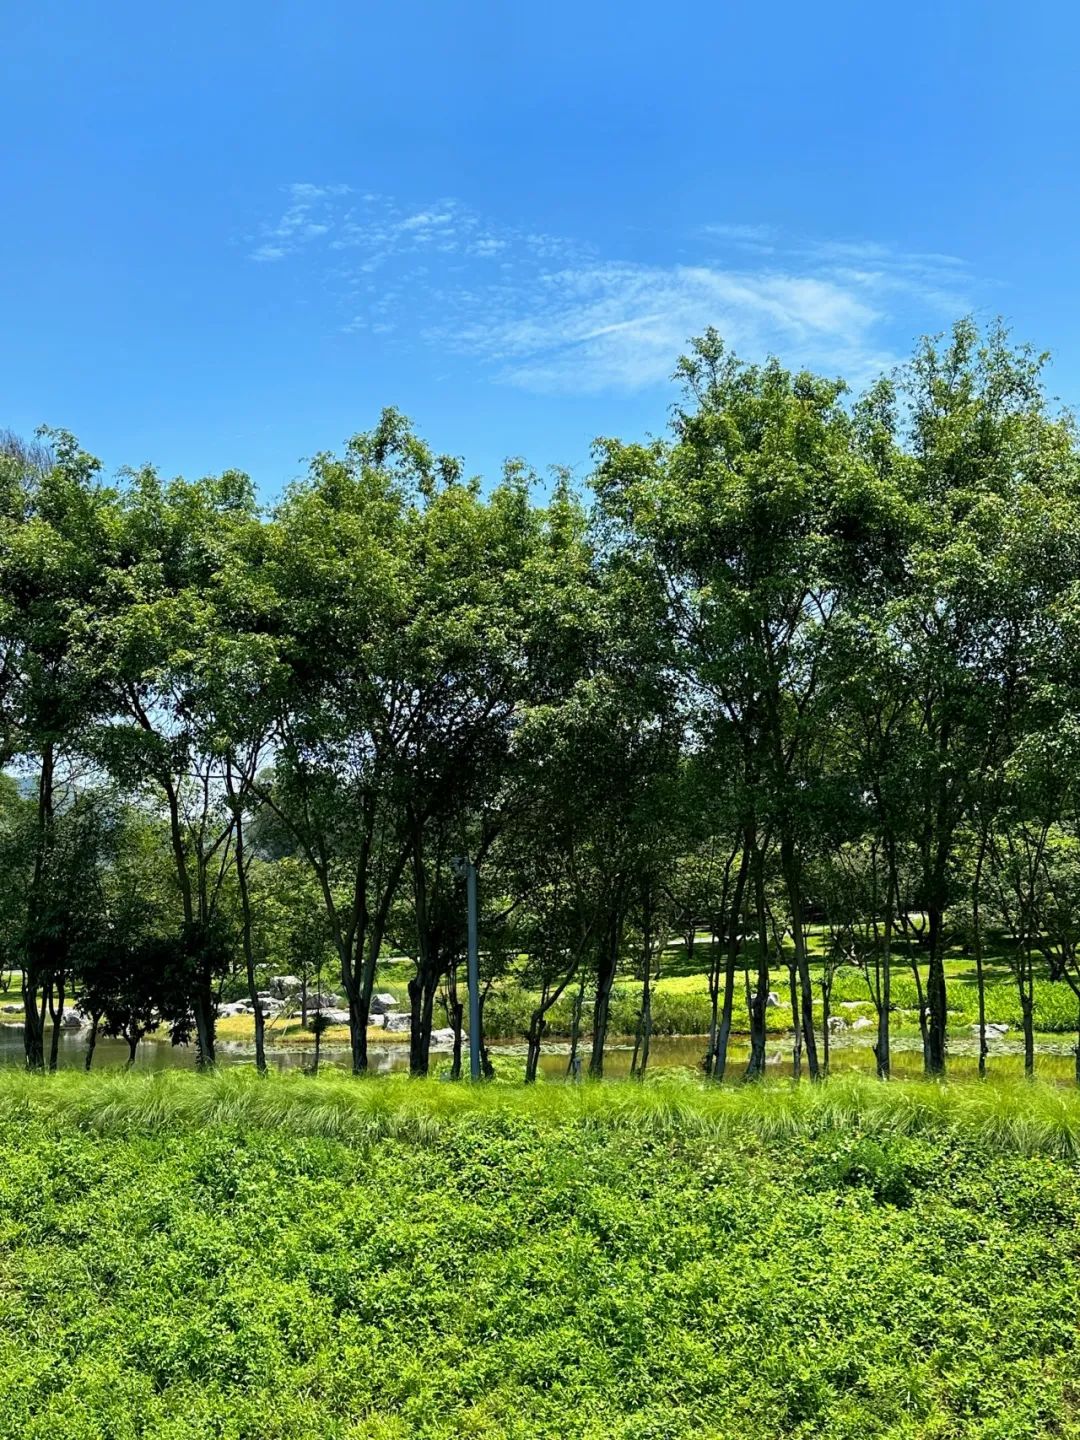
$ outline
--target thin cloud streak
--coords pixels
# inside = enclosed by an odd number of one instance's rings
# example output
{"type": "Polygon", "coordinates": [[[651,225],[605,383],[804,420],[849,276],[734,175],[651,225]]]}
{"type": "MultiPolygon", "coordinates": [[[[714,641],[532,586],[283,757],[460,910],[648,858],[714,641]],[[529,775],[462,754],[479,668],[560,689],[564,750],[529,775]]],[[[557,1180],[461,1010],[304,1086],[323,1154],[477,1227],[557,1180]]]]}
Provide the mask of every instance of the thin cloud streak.
{"type": "Polygon", "coordinates": [[[905,252],[880,242],[856,239],[787,239],[771,226],[724,221],[699,227],[694,263],[660,263],[601,256],[592,248],[569,239],[499,224],[451,197],[408,206],[390,197],[342,186],[305,183],[285,187],[285,207],[250,239],[248,254],[258,264],[295,269],[294,283],[324,283],[341,306],[340,330],[423,343],[471,362],[499,383],[548,394],[637,390],[666,383],[689,337],[714,325],[733,348],[751,359],[778,352],[787,363],[843,374],[857,386],[897,363],[889,338],[914,314],[914,331],[970,308],[973,283],[964,261],[949,255],[905,252]]]}

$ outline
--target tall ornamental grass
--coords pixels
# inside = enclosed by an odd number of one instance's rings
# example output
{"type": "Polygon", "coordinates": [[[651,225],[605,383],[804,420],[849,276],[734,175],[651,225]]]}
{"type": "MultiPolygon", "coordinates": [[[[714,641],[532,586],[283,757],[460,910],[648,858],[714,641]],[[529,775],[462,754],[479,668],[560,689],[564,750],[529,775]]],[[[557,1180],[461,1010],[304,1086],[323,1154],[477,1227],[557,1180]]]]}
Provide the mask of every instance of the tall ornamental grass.
{"type": "Polygon", "coordinates": [[[690,1133],[717,1138],[744,1134],[771,1141],[841,1130],[877,1135],[956,1135],[1002,1152],[1080,1157],[1080,1093],[1034,1082],[888,1083],[848,1074],[816,1085],[767,1080],[755,1085],[714,1087],[690,1075],[667,1074],[643,1084],[629,1082],[543,1083],[530,1088],[504,1083],[474,1085],[403,1077],[355,1078],[330,1073],[315,1079],[294,1073],[264,1076],[237,1068],[204,1075],[182,1072],[32,1075],[17,1070],[0,1073],[0,1124],[10,1128],[25,1120],[45,1120],[103,1133],[178,1131],[193,1128],[279,1129],[366,1144],[389,1138],[432,1144],[457,1123],[531,1122],[539,1126],[582,1126],[673,1135],[690,1133]]]}

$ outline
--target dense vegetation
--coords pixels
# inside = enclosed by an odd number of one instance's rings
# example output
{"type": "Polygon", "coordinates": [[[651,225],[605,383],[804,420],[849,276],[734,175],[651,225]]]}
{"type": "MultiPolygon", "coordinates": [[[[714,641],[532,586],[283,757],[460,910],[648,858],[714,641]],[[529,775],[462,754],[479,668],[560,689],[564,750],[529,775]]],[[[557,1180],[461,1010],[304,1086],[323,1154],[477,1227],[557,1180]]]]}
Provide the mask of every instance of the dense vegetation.
{"type": "Polygon", "coordinates": [[[582,1086],[486,1087],[171,1074],[29,1077],[10,1071],[0,1078],[0,1435],[6,1440],[259,1440],[578,1436],[601,1440],[974,1436],[982,1440],[1080,1434],[1076,1299],[1080,1289],[1080,1110],[1073,1095],[1044,1089],[829,1082],[821,1087],[582,1086]]]}
{"type": "Polygon", "coordinates": [[[639,444],[600,440],[588,493],[558,474],[544,496],[520,461],[486,489],[426,446],[393,410],[338,454],[322,453],[273,508],[260,507],[244,474],[165,480],[149,467],[103,482],[96,462],[65,432],[0,446],[0,964],[23,1018],[27,1065],[53,1067],[65,1010],[77,1005],[94,1037],[170,1034],[213,1064],[221,999],[248,998],[257,1065],[264,1066],[268,977],[296,976],[318,1028],[335,1002],[347,1013],[353,1070],[363,1072],[378,982],[399,981],[411,1018],[410,1065],[423,1074],[440,1011],[461,1046],[463,903],[451,858],[471,854],[481,874],[484,1004],[496,1030],[528,1034],[527,1076],[556,1027],[599,1075],[612,1026],[635,1033],[634,1070],[645,1072],[655,1030],[704,1030],[707,1071],[723,1078],[739,1031],[747,1032],[746,1073],[762,1074],[770,1029],[791,1027],[795,1073],[822,1074],[840,1000],[869,1008],[877,1073],[889,1075],[895,1027],[916,1026],[926,1072],[945,1070],[950,1032],[975,1033],[984,1068],[991,1022],[1016,1025],[1033,1071],[1037,1032],[1075,1028],[1080,1007],[1080,663],[1080,455],[1073,423],[1046,400],[1038,357],[966,322],[856,399],[838,382],[737,361],[710,332],[679,366],[684,393],[666,438],[639,444]],[[681,1000],[672,975],[696,980],[681,1000]]]}

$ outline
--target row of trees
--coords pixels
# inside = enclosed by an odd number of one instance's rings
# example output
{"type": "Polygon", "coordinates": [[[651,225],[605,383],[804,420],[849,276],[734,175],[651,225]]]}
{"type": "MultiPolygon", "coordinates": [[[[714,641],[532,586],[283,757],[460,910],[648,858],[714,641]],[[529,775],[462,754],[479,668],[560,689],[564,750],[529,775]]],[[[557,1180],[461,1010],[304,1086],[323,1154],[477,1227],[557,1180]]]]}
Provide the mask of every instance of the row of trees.
{"type": "Polygon", "coordinates": [[[243,975],[255,1011],[256,1063],[265,1065],[260,983],[269,954],[313,974],[328,954],[348,1005],[353,1069],[363,1071],[377,966],[388,949],[411,958],[411,1068],[424,1072],[438,1002],[461,1035],[462,902],[450,859],[468,851],[483,869],[485,986],[512,974],[533,998],[527,1073],[534,1076],[551,1006],[568,993],[600,1074],[614,984],[628,965],[643,983],[635,1068],[648,1065],[653,979],[668,937],[708,929],[712,1023],[706,1069],[723,1078],[740,995],[749,1013],[752,1076],[765,1065],[765,1007],[776,972],[789,977],[797,1072],[821,1073],[831,965],[859,965],[878,1014],[877,1067],[889,1074],[891,968],[900,944],[917,980],[926,1071],[946,1068],[945,952],[960,933],[972,949],[982,1003],[984,941],[992,930],[1015,975],[1032,1064],[1036,973],[1080,996],[1080,839],[1075,755],[1080,736],[1080,470],[1074,425],[1046,400],[1039,357],[965,321],[854,402],[839,382],[738,361],[710,331],[678,367],[684,393],[666,438],[639,445],[601,440],[588,499],[559,474],[539,504],[533,476],[518,462],[487,492],[426,446],[393,410],[338,455],[322,454],[269,513],[243,474],[167,481],[148,468],[103,484],[97,464],[64,432],[31,446],[9,438],[0,459],[0,760],[10,773],[0,799],[3,958],[23,979],[27,1063],[46,1065],[46,1035],[74,994],[97,1027],[136,1043],[159,1023],[214,1063],[216,1010],[224,977],[243,975]],[[830,935],[823,985],[806,937],[823,917],[830,935]]]}

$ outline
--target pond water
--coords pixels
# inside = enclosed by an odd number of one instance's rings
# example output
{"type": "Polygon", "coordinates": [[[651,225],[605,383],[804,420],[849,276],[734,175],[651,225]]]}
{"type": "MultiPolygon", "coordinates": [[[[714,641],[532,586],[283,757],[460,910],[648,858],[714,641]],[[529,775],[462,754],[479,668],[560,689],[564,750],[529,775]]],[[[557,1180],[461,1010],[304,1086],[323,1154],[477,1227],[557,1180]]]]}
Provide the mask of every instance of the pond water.
{"type": "MultiPolygon", "coordinates": [[[[651,1042],[649,1069],[699,1069],[706,1044],[705,1037],[658,1037],[651,1042]]],[[[1037,1072],[1043,1078],[1068,1082],[1075,1076],[1074,1039],[1063,1037],[1041,1037],[1037,1044],[1037,1072]]],[[[152,1038],[139,1047],[135,1068],[144,1071],[195,1068],[194,1046],[175,1046],[152,1038]]],[[[831,1046],[831,1070],[873,1072],[874,1064],[869,1035],[834,1036],[831,1046]]],[[[892,1043],[892,1073],[899,1078],[916,1078],[922,1074],[921,1046],[917,1036],[895,1036],[892,1043]]],[[[1022,1074],[1022,1045],[1019,1035],[991,1040],[989,1070],[1002,1076],[1022,1074]]],[[[404,1042],[369,1043],[369,1065],[374,1073],[406,1072],[408,1065],[408,1044],[404,1042]]],[[[977,1074],[976,1041],[965,1035],[950,1039],[950,1074],[957,1079],[977,1074]]],[[[311,1065],[312,1045],[267,1046],[267,1064],[280,1071],[311,1065]]],[[[791,1076],[791,1035],[770,1035],[766,1053],[767,1073],[776,1076],[791,1076]]],[[[622,1079],[629,1074],[633,1048],[631,1041],[616,1039],[605,1050],[605,1076],[622,1079]]],[[[508,1076],[524,1069],[525,1049],[523,1044],[494,1043],[488,1048],[499,1072],[508,1076]]],[[[22,1025],[0,1024],[0,1065],[23,1065],[22,1025]]],[[[76,1031],[61,1032],[58,1061],[62,1068],[76,1068],[85,1064],[86,1036],[76,1031]]],[[[127,1061],[127,1045],[120,1040],[98,1039],[93,1068],[119,1068],[127,1061]]],[[[541,1059],[541,1070],[552,1079],[566,1075],[569,1046],[556,1041],[548,1045],[541,1059]]],[[[253,1064],[253,1046],[218,1042],[218,1060],[221,1065],[253,1064]]],[[[326,1068],[348,1069],[350,1055],[346,1046],[323,1044],[322,1063],[326,1068]]],[[[748,1061],[747,1037],[734,1037],[729,1052],[729,1074],[737,1076],[748,1061]]],[[[432,1071],[437,1074],[450,1068],[450,1054],[448,1050],[432,1049],[432,1071]]],[[[580,1052],[587,1063],[588,1052],[584,1043],[580,1052]]]]}

